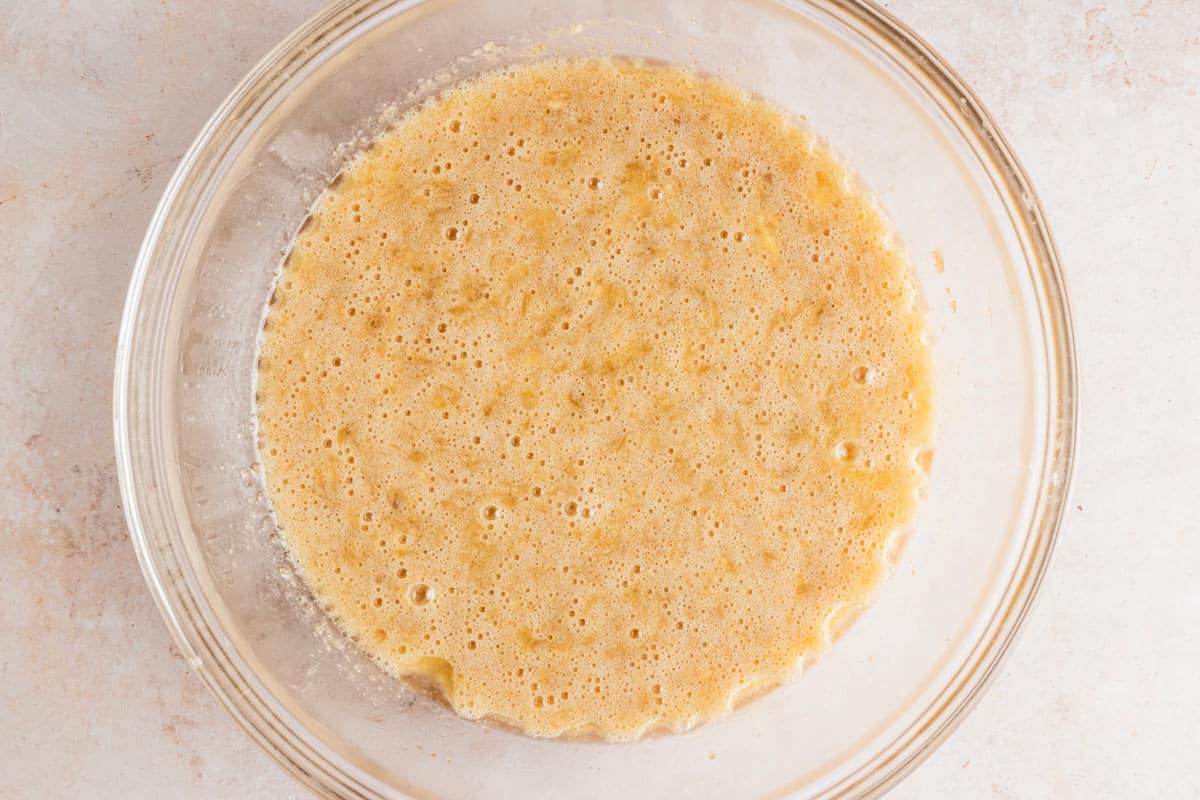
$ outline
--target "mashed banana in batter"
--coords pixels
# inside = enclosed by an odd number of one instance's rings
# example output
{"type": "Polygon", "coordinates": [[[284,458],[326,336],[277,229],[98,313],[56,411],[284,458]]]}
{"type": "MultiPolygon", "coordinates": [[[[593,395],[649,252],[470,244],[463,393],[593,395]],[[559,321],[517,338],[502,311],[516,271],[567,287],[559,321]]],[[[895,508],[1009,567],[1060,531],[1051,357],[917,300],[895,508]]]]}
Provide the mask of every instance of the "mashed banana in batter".
{"type": "Polygon", "coordinates": [[[779,683],[827,643],[838,619],[868,602],[886,570],[893,536],[914,514],[932,434],[931,358],[907,263],[881,214],[847,171],[812,134],[769,105],[723,82],[678,68],[607,59],[540,63],[498,71],[460,86],[410,112],[354,161],[317,202],[278,278],[261,341],[257,408],[266,485],[289,548],[313,592],[366,651],[398,676],[425,681],[464,717],[502,720],[536,737],[580,733],[627,741],[654,729],[681,730],[727,711],[737,699],[779,683]]]}

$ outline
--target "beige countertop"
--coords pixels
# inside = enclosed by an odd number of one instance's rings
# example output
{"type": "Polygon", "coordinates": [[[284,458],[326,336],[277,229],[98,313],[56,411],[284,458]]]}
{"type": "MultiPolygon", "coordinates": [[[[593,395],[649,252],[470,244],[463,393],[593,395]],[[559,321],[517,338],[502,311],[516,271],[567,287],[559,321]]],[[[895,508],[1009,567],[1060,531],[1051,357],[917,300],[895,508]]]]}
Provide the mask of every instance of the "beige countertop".
{"type": "MultiPolygon", "coordinates": [[[[897,798],[1200,798],[1200,631],[1200,459],[1200,314],[1200,11],[1191,0],[1138,0],[1122,3],[894,0],[886,5],[938,49],[978,92],[1010,139],[1041,195],[1063,256],[1075,308],[1083,393],[1081,454],[1069,516],[1041,596],[1001,674],[959,731],[891,795],[897,798]]],[[[316,0],[169,2],[101,0],[24,3],[8,0],[0,11],[0,348],[5,377],[0,386],[0,798],[301,797],[304,793],[243,736],[179,658],[142,582],[119,505],[111,436],[111,373],[119,313],[141,235],[172,169],[205,119],[251,64],[321,4],[316,0]]]]}

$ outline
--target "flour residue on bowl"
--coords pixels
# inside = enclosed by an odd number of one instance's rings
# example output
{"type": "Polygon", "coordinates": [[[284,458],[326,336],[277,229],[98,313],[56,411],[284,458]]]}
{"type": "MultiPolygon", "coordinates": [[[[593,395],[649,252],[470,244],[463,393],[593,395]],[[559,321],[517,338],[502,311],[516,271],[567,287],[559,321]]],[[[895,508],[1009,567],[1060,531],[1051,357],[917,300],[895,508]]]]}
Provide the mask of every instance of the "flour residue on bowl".
{"type": "Polygon", "coordinates": [[[319,199],[276,284],[261,348],[258,411],[261,452],[272,505],[306,581],[360,645],[394,673],[430,682],[463,716],[504,720],[535,736],[589,731],[609,739],[632,739],[654,728],[681,730],[726,712],[734,700],[780,682],[826,644],[833,621],[866,604],[886,572],[891,536],[910,522],[925,475],[918,460],[933,436],[931,359],[906,261],[876,207],[815,137],[770,106],[721,82],[681,69],[614,60],[548,61],[489,74],[454,89],[402,117],[319,199]]]}

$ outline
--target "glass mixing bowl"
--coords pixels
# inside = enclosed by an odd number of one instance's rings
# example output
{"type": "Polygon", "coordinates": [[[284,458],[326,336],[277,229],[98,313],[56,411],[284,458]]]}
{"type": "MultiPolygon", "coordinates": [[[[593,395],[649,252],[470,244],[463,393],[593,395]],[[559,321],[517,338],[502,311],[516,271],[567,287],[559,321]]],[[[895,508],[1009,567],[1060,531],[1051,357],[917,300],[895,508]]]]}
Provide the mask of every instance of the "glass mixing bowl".
{"type": "Polygon", "coordinates": [[[152,221],[132,279],[118,350],[115,390],[116,445],[126,514],[145,576],[179,648],[238,723],[287,770],[319,795],[358,798],[862,797],[884,792],[932,750],[972,705],[1016,633],[1046,566],[1063,510],[1072,461],[1077,390],[1068,306],[1055,251],[1032,188],[1004,140],[971,91],[921,40],[873,4],[851,0],[678,0],[650,3],[639,0],[441,0],[394,2],[338,2],[303,26],[254,69],[213,116],[181,163],[152,221]],[[556,55],[620,53],[676,62],[722,76],[803,117],[867,182],[906,243],[934,330],[939,386],[939,429],[931,483],[899,565],[870,609],[803,675],[728,717],[686,733],[624,744],[537,740],[464,720],[384,674],[333,627],[289,566],[268,508],[256,463],[252,386],[265,298],[282,256],[314,197],[386,120],[388,103],[402,109],[457,79],[507,63],[556,55]]]}

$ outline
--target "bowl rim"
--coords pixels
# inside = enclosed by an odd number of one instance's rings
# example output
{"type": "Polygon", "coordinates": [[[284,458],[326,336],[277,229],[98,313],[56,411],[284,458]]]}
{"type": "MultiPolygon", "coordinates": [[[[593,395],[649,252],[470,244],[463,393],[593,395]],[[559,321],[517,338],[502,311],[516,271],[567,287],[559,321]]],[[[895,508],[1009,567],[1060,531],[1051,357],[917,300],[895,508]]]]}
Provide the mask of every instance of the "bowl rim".
{"type": "MultiPolygon", "coordinates": [[[[991,682],[1030,609],[1048,565],[1069,500],[1077,446],[1079,388],[1072,316],[1060,260],[1040,203],[1027,175],[996,123],[965,81],[919,36],[872,0],[767,0],[792,12],[808,6],[840,20],[865,37],[927,91],[984,164],[1020,240],[1037,297],[1037,310],[1045,342],[1045,409],[1048,416],[1036,502],[1021,551],[991,619],[960,667],[913,722],[851,774],[814,795],[821,798],[876,797],[890,789],[930,755],[964,719],[991,682]]],[[[143,488],[135,478],[134,409],[130,399],[139,390],[133,359],[147,277],[181,247],[163,238],[189,194],[197,208],[213,181],[204,168],[218,162],[237,137],[228,136],[240,128],[304,66],[348,30],[379,13],[408,11],[430,0],[339,0],[312,16],[259,61],[213,113],[179,163],[151,219],[131,277],[116,350],[113,401],[113,421],[119,483],[127,524],[143,575],[176,645],[222,706],[261,749],[304,786],[322,796],[356,798],[380,797],[374,782],[315,744],[303,725],[253,677],[253,670],[234,652],[219,625],[213,625],[183,546],[144,520],[143,508],[160,493],[160,484],[143,488]]],[[[780,791],[789,796],[802,787],[794,785],[780,791]]]]}

